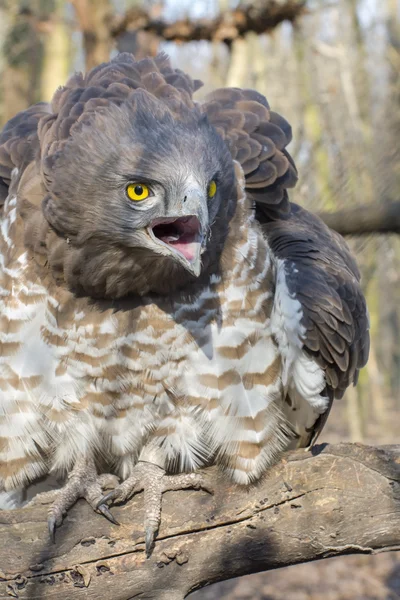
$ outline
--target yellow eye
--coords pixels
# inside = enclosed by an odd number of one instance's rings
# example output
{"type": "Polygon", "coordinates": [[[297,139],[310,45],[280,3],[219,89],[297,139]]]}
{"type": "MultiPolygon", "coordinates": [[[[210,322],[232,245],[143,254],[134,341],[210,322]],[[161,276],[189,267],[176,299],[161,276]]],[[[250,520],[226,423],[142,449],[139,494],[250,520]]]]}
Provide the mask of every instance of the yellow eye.
{"type": "Polygon", "coordinates": [[[208,194],[209,198],[213,198],[215,196],[217,189],[217,185],[215,181],[213,180],[212,180],[209,185],[208,190],[208,194]]]}
{"type": "Polygon", "coordinates": [[[144,200],[148,197],[150,193],[147,185],[139,183],[134,183],[128,185],[126,189],[127,194],[130,199],[134,201],[140,201],[144,200]]]}

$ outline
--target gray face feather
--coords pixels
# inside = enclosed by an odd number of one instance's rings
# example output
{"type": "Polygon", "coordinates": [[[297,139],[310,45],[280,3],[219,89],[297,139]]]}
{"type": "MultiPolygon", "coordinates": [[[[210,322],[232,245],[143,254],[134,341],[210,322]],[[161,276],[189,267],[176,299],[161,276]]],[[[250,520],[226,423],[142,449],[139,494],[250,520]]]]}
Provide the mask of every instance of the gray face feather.
{"type": "Polygon", "coordinates": [[[207,119],[195,110],[182,111],[179,119],[162,103],[141,89],[135,93],[134,99],[119,106],[112,105],[94,114],[91,120],[75,131],[61,152],[44,162],[44,172],[49,183],[49,195],[43,204],[45,217],[58,235],[67,238],[76,251],[81,250],[81,261],[70,274],[70,283],[75,278],[84,291],[92,295],[120,295],[120,291],[106,289],[110,282],[110,261],[115,272],[111,278],[119,281],[118,286],[125,294],[169,291],[194,279],[207,270],[211,263],[215,264],[224,241],[228,224],[227,213],[234,208],[234,177],[232,160],[227,148],[207,119]],[[127,186],[132,183],[143,183],[149,187],[149,197],[139,202],[132,201],[127,194],[127,186]],[[175,234],[194,243],[188,260],[178,248],[180,244],[168,244],[175,234]],[[212,180],[217,182],[217,193],[211,198],[207,192],[212,180]],[[122,273],[113,259],[117,254],[121,260],[122,273]],[[91,265],[90,270],[84,267],[88,260],[91,265]],[[219,217],[223,202],[223,216],[219,217]],[[100,282],[102,271],[106,277],[100,282]],[[130,262],[130,275],[126,271],[130,262]],[[168,284],[164,281],[168,272],[168,284]]]}

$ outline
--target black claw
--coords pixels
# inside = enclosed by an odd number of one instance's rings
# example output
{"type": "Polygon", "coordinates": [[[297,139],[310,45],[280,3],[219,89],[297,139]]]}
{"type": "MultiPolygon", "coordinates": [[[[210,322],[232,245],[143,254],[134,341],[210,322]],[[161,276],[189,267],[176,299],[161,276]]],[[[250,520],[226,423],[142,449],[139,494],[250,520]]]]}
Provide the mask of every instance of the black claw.
{"type": "Polygon", "coordinates": [[[51,540],[53,544],[55,544],[56,524],[56,520],[54,516],[50,516],[48,519],[48,529],[51,540]]]}
{"type": "Polygon", "coordinates": [[[110,511],[107,505],[105,504],[98,504],[97,506],[97,510],[106,518],[112,523],[116,525],[120,525],[120,524],[115,518],[110,511]]]}
{"type": "Polygon", "coordinates": [[[214,495],[215,492],[213,487],[209,486],[205,484],[200,484],[199,489],[205,491],[211,495],[214,495]]]}
{"type": "Polygon", "coordinates": [[[156,533],[151,527],[147,527],[145,531],[145,546],[146,558],[150,558],[154,546],[155,534],[156,533]]]}
{"type": "Polygon", "coordinates": [[[115,490],[113,490],[109,492],[109,493],[102,497],[102,498],[98,503],[96,507],[98,510],[101,505],[107,505],[107,502],[112,501],[116,498],[115,490]]]}

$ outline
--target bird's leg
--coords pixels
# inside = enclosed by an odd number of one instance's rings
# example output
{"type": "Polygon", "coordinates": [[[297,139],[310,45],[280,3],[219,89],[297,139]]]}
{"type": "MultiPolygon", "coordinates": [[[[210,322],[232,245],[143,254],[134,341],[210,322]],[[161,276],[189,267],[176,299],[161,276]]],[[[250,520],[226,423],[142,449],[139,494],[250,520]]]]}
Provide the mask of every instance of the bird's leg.
{"type": "Polygon", "coordinates": [[[133,469],[132,475],[108,494],[104,496],[97,506],[98,510],[108,506],[108,502],[122,503],[140,491],[144,491],[144,518],[145,540],[146,556],[150,556],[159,527],[161,519],[161,508],[162,494],[167,491],[172,491],[191,488],[194,489],[203,489],[211,493],[213,493],[206,485],[201,475],[195,473],[171,475],[167,475],[164,469],[156,464],[142,460],[139,460],[133,469]]]}
{"type": "Polygon", "coordinates": [[[51,506],[48,513],[48,525],[50,535],[54,542],[56,527],[61,525],[64,516],[79,498],[85,498],[92,508],[99,511],[108,519],[115,524],[118,524],[112,515],[107,506],[98,506],[104,493],[104,489],[117,486],[119,481],[116,476],[109,474],[98,475],[93,458],[84,457],[77,460],[73,469],[68,475],[67,481],[61,489],[57,491],[56,499],[51,506]]]}

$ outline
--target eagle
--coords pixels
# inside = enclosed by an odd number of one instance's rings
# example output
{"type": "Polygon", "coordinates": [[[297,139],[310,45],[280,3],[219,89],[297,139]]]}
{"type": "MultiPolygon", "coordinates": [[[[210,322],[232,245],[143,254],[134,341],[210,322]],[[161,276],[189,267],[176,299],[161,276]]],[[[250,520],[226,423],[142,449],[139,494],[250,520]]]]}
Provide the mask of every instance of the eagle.
{"type": "Polygon", "coordinates": [[[368,316],[357,267],[344,240],[314,215],[289,200],[288,191],[297,181],[296,167],[287,149],[292,129],[258,91],[235,88],[218,89],[199,102],[192,97],[202,83],[172,67],[166,54],[138,61],[126,52],[84,74],[74,74],[49,103],[38,103],[10,119],[0,135],[0,488],[3,505],[10,507],[23,489],[52,473],[65,476],[64,485],[56,491],[49,512],[49,528],[52,536],[70,507],[81,497],[113,521],[109,506],[144,489],[146,548],[150,553],[160,522],[162,492],[166,490],[205,486],[199,468],[216,464],[235,482],[246,486],[259,479],[286,449],[311,446],[324,425],[334,399],[340,398],[368,360],[368,316]]]}

